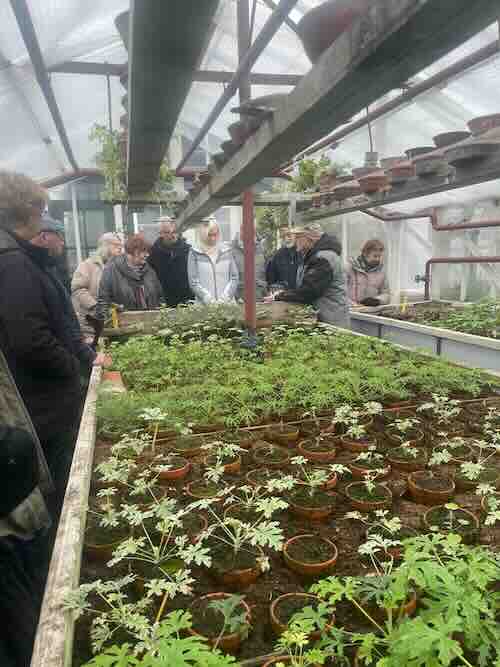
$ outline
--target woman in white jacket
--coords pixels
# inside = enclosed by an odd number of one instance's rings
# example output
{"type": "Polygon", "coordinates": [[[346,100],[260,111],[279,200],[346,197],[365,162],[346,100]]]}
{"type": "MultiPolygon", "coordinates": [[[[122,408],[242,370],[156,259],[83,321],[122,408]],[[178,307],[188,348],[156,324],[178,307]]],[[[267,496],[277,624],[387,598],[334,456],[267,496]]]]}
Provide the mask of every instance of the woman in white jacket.
{"type": "Polygon", "coordinates": [[[209,223],[204,225],[201,231],[202,242],[199,248],[191,247],[188,259],[188,273],[189,285],[195,296],[198,303],[206,304],[218,302],[233,302],[238,286],[239,276],[237,267],[234,260],[231,247],[220,242],[220,228],[213,218],[209,223]]]}

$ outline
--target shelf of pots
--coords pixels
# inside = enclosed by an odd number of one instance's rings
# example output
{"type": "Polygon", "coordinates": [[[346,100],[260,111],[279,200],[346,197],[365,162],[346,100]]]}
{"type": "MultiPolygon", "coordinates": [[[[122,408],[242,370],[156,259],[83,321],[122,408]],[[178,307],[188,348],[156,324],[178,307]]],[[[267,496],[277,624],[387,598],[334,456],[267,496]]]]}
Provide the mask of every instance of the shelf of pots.
{"type": "MultiPolygon", "coordinates": [[[[301,667],[297,630],[317,657],[335,659],[354,639],[339,628],[373,632],[377,652],[401,650],[395,634],[409,616],[418,614],[418,596],[425,595],[421,569],[410,579],[415,567],[429,568],[428,585],[437,580],[432,567],[441,567],[444,550],[448,572],[456,567],[457,582],[467,568],[480,567],[486,577],[467,577],[467,586],[486,586],[477,593],[486,605],[498,604],[486,591],[494,562],[485,546],[474,557],[464,544],[496,544],[500,527],[500,402],[490,395],[497,379],[365,337],[312,327],[278,328],[263,336],[263,355],[252,356],[228,339],[177,341],[166,347],[161,339],[140,336],[114,348],[114,365],[122,372],[128,392],[117,394],[100,392],[100,370],[93,370],[40,620],[32,667],[98,667],[119,650],[123,656],[138,646],[137,665],[147,665],[148,655],[199,650],[198,665],[236,665],[257,666],[279,649],[285,664],[301,667]],[[436,385],[449,392],[432,393],[436,385]]],[[[469,611],[454,629],[469,656],[480,650],[490,656],[489,625],[479,647],[470,629],[469,611]]],[[[440,605],[449,591],[437,591],[440,605]]]]}
{"type": "Polygon", "coordinates": [[[498,320],[498,302],[483,302],[467,306],[445,302],[434,301],[396,306],[355,309],[350,311],[352,327],[354,331],[386,340],[416,349],[425,349],[437,355],[473,368],[482,368],[491,372],[500,373],[500,324],[498,320]]]}

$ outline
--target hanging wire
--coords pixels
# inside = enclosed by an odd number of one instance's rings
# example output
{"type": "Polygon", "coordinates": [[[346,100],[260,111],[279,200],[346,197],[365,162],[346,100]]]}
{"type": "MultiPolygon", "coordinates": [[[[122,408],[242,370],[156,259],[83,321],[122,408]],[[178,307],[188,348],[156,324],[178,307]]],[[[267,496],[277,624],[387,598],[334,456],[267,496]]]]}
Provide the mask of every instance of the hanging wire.
{"type": "Polygon", "coordinates": [[[249,33],[249,40],[248,47],[249,49],[253,41],[253,35],[255,24],[256,13],[257,5],[257,0],[253,0],[253,4],[252,8],[250,24],[249,33]]]}
{"type": "MultiPolygon", "coordinates": [[[[369,136],[370,148],[370,152],[374,152],[374,145],[373,138],[371,121],[369,119],[367,125],[369,136]]],[[[367,117],[369,114],[369,108],[367,105],[366,109],[367,117]]]]}

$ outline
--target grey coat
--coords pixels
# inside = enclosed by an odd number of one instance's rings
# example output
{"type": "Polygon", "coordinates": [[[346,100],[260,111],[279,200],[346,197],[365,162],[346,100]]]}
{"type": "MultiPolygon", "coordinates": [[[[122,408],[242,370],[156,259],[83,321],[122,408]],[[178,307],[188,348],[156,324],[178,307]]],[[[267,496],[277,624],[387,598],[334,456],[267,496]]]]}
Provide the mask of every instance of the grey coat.
{"type": "MultiPolygon", "coordinates": [[[[267,289],[266,274],[266,263],[264,253],[261,244],[256,241],[255,248],[255,272],[256,294],[256,299],[261,300],[266,294],[267,289]]],[[[238,238],[233,241],[232,246],[233,257],[237,267],[239,275],[238,287],[236,293],[236,298],[240,300],[244,298],[244,254],[243,245],[238,238]]]]}
{"type": "Polygon", "coordinates": [[[47,494],[53,490],[52,482],[46,461],[41,446],[34,428],[11,374],[3,353],[0,350],[0,422],[5,425],[20,428],[30,433],[33,441],[39,463],[39,471],[40,477],[39,486],[34,489],[31,494],[20,503],[7,517],[0,519],[0,536],[13,535],[25,540],[31,539],[41,530],[48,528],[51,522],[42,493],[47,494]]]}
{"type": "Polygon", "coordinates": [[[162,288],[154,270],[149,264],[145,264],[141,272],[135,272],[129,265],[126,259],[126,255],[120,255],[107,263],[104,268],[99,286],[96,314],[97,319],[107,319],[110,306],[114,303],[121,306],[126,310],[134,310],[157,309],[161,305],[162,297],[162,288]],[[141,303],[141,292],[145,302],[145,307],[141,303]]]}
{"type": "Polygon", "coordinates": [[[203,249],[191,248],[188,259],[188,273],[189,285],[195,296],[198,303],[207,304],[217,302],[229,302],[234,300],[239,280],[238,270],[230,247],[223,244],[219,248],[214,262],[203,249]]]}

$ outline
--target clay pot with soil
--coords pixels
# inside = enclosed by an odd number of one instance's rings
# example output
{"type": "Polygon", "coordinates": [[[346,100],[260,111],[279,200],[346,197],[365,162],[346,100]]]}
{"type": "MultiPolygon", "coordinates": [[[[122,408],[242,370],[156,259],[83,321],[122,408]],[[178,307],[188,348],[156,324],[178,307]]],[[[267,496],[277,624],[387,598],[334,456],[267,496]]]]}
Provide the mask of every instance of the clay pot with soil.
{"type": "Polygon", "coordinates": [[[422,448],[401,446],[389,450],[386,454],[387,461],[389,462],[393,469],[408,472],[412,472],[424,469],[426,467],[428,458],[427,452],[422,448]]]}
{"type": "MultiPolygon", "coordinates": [[[[245,476],[246,482],[252,486],[262,486],[266,484],[269,480],[276,479],[279,475],[278,471],[273,470],[269,470],[265,468],[259,468],[252,470],[248,471],[245,476]]],[[[274,495],[279,495],[275,490],[274,495]]]]}
{"type": "Polygon", "coordinates": [[[218,485],[213,482],[210,482],[203,479],[198,479],[190,482],[186,485],[185,490],[186,494],[190,499],[197,500],[212,498],[216,497],[221,489],[218,485]]]}
{"type": "Polygon", "coordinates": [[[368,436],[364,436],[356,440],[353,436],[345,435],[339,438],[343,448],[349,451],[354,452],[360,453],[368,451],[372,448],[377,446],[377,442],[375,438],[368,436]]]}
{"type": "Polygon", "coordinates": [[[485,466],[476,479],[472,480],[468,479],[460,470],[455,471],[454,478],[455,484],[458,491],[464,493],[475,491],[479,484],[487,484],[500,489],[500,470],[492,466],[485,466]]]}
{"type": "Polygon", "coordinates": [[[227,544],[226,536],[221,532],[211,536],[204,543],[210,550],[212,561],[210,572],[218,581],[230,590],[243,590],[255,582],[262,574],[262,569],[259,561],[264,555],[260,547],[245,544],[236,552],[227,544]],[[220,534],[220,540],[216,535],[220,534]]]}
{"type": "Polygon", "coordinates": [[[414,446],[419,446],[423,445],[425,438],[424,432],[420,429],[416,428],[411,428],[404,432],[402,432],[395,427],[390,425],[386,428],[384,433],[388,441],[394,446],[399,446],[404,442],[410,442],[414,446]]]}
{"type": "Polygon", "coordinates": [[[300,435],[299,428],[295,426],[281,425],[275,425],[265,430],[266,439],[273,443],[286,447],[294,447],[298,440],[300,435]]]}
{"type": "Polygon", "coordinates": [[[461,464],[472,460],[474,455],[473,448],[469,445],[465,443],[458,446],[454,446],[452,447],[448,446],[446,440],[437,446],[433,448],[433,454],[442,452],[443,450],[447,450],[452,457],[449,462],[451,464],[461,464]]]}
{"type": "MultiPolygon", "coordinates": [[[[235,455],[233,456],[227,456],[223,458],[221,463],[223,466],[225,474],[236,474],[240,473],[242,461],[240,455],[235,455]]],[[[211,455],[205,458],[205,466],[212,467],[217,465],[218,460],[217,455],[211,455]]]]}
{"type": "Polygon", "coordinates": [[[384,485],[379,483],[375,483],[372,489],[368,488],[365,482],[352,482],[345,487],[345,494],[352,507],[362,512],[372,511],[389,507],[392,503],[392,492],[384,485]]]}
{"type": "Polygon", "coordinates": [[[373,460],[359,461],[355,459],[347,464],[351,472],[352,476],[355,480],[364,480],[370,474],[374,472],[374,470],[378,470],[377,478],[383,479],[389,476],[391,472],[391,466],[386,463],[384,459],[380,460],[378,458],[373,460]]]}
{"type": "Polygon", "coordinates": [[[327,466],[312,466],[305,468],[305,472],[299,471],[297,474],[298,479],[303,482],[307,482],[307,477],[305,473],[310,473],[316,471],[324,471],[326,474],[326,481],[321,485],[318,488],[323,491],[327,491],[335,488],[338,482],[338,475],[330,470],[327,466]]]}
{"type": "Polygon", "coordinates": [[[338,550],[334,543],[328,539],[315,534],[304,534],[288,539],[283,548],[283,554],[284,560],[288,568],[300,575],[308,577],[315,577],[327,575],[333,571],[338,557],[338,550]]]}
{"type": "Polygon", "coordinates": [[[300,485],[291,492],[287,499],[289,503],[290,510],[297,516],[308,519],[312,521],[320,521],[324,520],[331,515],[335,507],[335,500],[334,495],[331,495],[324,491],[317,491],[313,494],[310,493],[308,485],[300,485]]]}
{"type": "Polygon", "coordinates": [[[99,525],[99,516],[89,511],[87,517],[87,523],[85,531],[84,547],[84,551],[88,559],[97,562],[105,563],[111,560],[113,552],[120,544],[123,540],[128,538],[130,534],[130,526],[103,527],[99,525]]]}
{"type": "Polygon", "coordinates": [[[327,419],[320,419],[316,421],[302,422],[300,425],[300,434],[306,439],[307,439],[319,436],[323,430],[327,430],[330,425],[331,425],[331,421],[327,419]]]}
{"type": "Polygon", "coordinates": [[[480,527],[479,519],[471,512],[452,503],[433,507],[426,511],[422,518],[423,525],[428,532],[453,533],[461,534],[464,543],[469,544],[474,543],[478,539],[480,527]]]}
{"type": "Polygon", "coordinates": [[[274,444],[263,441],[258,441],[254,446],[252,450],[252,456],[254,461],[257,465],[264,466],[271,468],[281,469],[289,464],[290,457],[290,453],[285,449],[274,444]]]}
{"type": "MultiPolygon", "coordinates": [[[[398,531],[392,532],[383,526],[377,525],[366,530],[366,536],[368,540],[373,534],[381,535],[384,539],[394,541],[401,541],[413,538],[418,536],[418,531],[410,526],[402,525],[398,531]]],[[[403,556],[404,548],[402,544],[400,545],[395,545],[387,548],[387,553],[396,561],[402,560],[403,556]]]]}
{"type": "Polygon", "coordinates": [[[325,435],[301,441],[298,446],[298,450],[300,454],[310,461],[321,463],[328,463],[332,461],[336,458],[336,450],[335,446],[339,442],[337,436],[325,435]]]}
{"type": "Polygon", "coordinates": [[[436,475],[430,471],[417,471],[412,473],[408,477],[408,490],[414,502],[421,504],[432,506],[446,503],[452,499],[455,489],[455,484],[451,478],[436,475]]]}
{"type": "Polygon", "coordinates": [[[191,469],[191,462],[185,458],[177,455],[169,455],[161,460],[161,468],[158,473],[160,483],[165,482],[178,481],[184,479],[189,473],[191,469]]]}
{"type": "Polygon", "coordinates": [[[235,432],[234,433],[224,434],[224,441],[235,444],[244,449],[249,450],[257,440],[261,437],[259,433],[255,431],[247,431],[242,429],[235,432]]]}
{"type": "MultiPolygon", "coordinates": [[[[240,601],[241,610],[244,614],[246,622],[245,626],[236,632],[225,634],[221,636],[224,626],[224,617],[218,610],[211,608],[210,604],[214,601],[223,600],[229,598],[230,594],[222,593],[214,593],[202,596],[193,601],[189,607],[192,617],[192,626],[189,630],[190,635],[201,637],[209,643],[212,647],[216,647],[225,652],[233,653],[237,652],[243,640],[247,637],[251,622],[251,610],[247,603],[243,600],[240,601]]],[[[240,609],[236,610],[239,614],[240,609]]]]}
{"type": "Polygon", "coordinates": [[[206,442],[202,437],[192,436],[183,436],[177,438],[171,442],[171,446],[172,452],[186,458],[193,458],[201,455],[205,453],[205,451],[202,447],[206,442]]]}
{"type": "MultiPolygon", "coordinates": [[[[273,601],[270,606],[270,613],[271,625],[276,636],[279,636],[287,630],[291,619],[296,613],[301,611],[306,607],[311,607],[315,610],[320,602],[317,596],[305,593],[294,592],[285,594],[280,596],[273,601]]],[[[320,639],[322,630],[319,629],[312,632],[309,636],[309,641],[314,641],[320,639]]],[[[335,622],[335,617],[333,616],[330,622],[325,627],[325,631],[333,626],[335,622]]]]}

